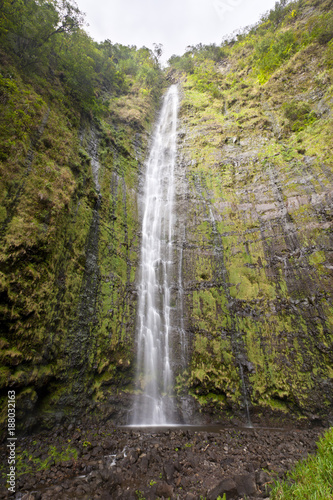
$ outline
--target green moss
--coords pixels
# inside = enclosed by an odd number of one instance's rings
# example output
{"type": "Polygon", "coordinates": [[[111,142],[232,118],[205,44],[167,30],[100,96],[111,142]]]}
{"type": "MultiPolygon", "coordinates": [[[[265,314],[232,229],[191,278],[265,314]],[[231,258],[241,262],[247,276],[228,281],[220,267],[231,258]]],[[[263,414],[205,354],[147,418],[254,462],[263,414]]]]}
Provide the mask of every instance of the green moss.
{"type": "Polygon", "coordinates": [[[59,409],[69,415],[71,406],[87,408],[91,388],[95,387],[94,399],[104,398],[105,386],[116,386],[126,379],[132,366],[135,314],[135,301],[131,293],[136,274],[138,251],[138,225],[137,192],[139,165],[138,157],[146,154],[147,131],[150,127],[158,103],[156,97],[159,91],[143,94],[134,84],[130,93],[116,98],[103,91],[103,100],[108,101],[111,112],[107,111],[99,121],[88,119],[64,93],[59,82],[54,82],[56,90],[47,90],[45,81],[32,78],[28,85],[12,67],[12,79],[0,79],[0,95],[5,108],[0,121],[0,139],[7,145],[0,166],[0,223],[4,222],[0,258],[0,290],[5,300],[1,306],[4,324],[1,360],[7,367],[2,368],[2,384],[14,384],[23,395],[26,386],[34,386],[42,396],[36,403],[37,407],[34,418],[44,414],[49,422],[59,409]],[[99,183],[101,187],[101,200],[96,192],[91,165],[91,140],[99,143],[99,183]],[[91,274],[91,255],[96,261],[97,273],[91,274]],[[137,116],[123,115],[134,111],[137,116]]]}

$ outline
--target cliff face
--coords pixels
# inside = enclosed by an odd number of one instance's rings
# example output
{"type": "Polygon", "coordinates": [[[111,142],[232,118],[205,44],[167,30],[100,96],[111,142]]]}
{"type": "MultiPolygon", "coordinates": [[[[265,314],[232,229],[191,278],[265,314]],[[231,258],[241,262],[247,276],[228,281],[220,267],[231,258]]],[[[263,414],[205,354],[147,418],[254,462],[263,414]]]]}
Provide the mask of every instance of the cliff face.
{"type": "Polygon", "coordinates": [[[133,382],[133,360],[134,328],[136,304],[134,284],[138,255],[138,197],[140,172],[145,155],[150,128],[158,102],[147,89],[144,94],[131,76],[133,88],[120,96],[101,90],[105,109],[93,120],[65,96],[60,80],[55,81],[56,89],[52,95],[32,79],[23,79],[2,55],[5,78],[1,77],[1,99],[4,112],[1,124],[1,242],[0,265],[1,287],[1,375],[2,421],[6,418],[5,405],[8,387],[16,390],[18,424],[25,429],[41,424],[49,426],[67,416],[74,417],[93,410],[106,417],[114,412],[113,400],[104,405],[105,399],[116,393],[120,384],[122,391],[133,382]]]}
{"type": "MultiPolygon", "coordinates": [[[[180,113],[179,168],[186,180],[187,194],[179,199],[179,209],[185,219],[185,236],[183,244],[183,284],[185,295],[187,336],[192,340],[188,373],[178,378],[179,392],[189,390],[205,409],[219,416],[223,414],[245,416],[248,408],[254,420],[274,415],[304,417],[317,421],[332,416],[333,395],[332,252],[332,83],[331,44],[317,38],[302,44],[262,81],[254,56],[256,37],[267,37],[262,25],[248,35],[226,46],[224,57],[218,61],[200,61],[200,49],[191,55],[196,65],[182,77],[183,98],[180,113]]],[[[272,36],[279,37],[279,32],[304,33],[319,20],[322,13],[305,2],[294,2],[295,9],[283,16],[282,28],[272,28],[272,36]]]]}
{"type": "MultiPolygon", "coordinates": [[[[332,115],[333,19],[330,1],[309,0],[278,7],[255,28],[220,47],[199,47],[172,61],[168,79],[180,82],[181,96],[176,184],[176,225],[172,307],[174,316],[174,366],[177,393],[183,396],[183,410],[191,415],[189,401],[196,400],[197,408],[216,419],[235,417],[263,421],[292,418],[326,421],[332,417],[333,396],[332,345],[333,330],[332,291],[332,115]],[[184,345],[180,353],[179,335],[184,345]]],[[[99,107],[94,106],[95,118],[78,104],[66,89],[66,72],[52,70],[53,88],[39,77],[26,76],[1,52],[0,99],[4,112],[0,120],[1,148],[0,202],[1,402],[6,402],[8,388],[16,389],[18,421],[23,429],[92,413],[124,423],[134,389],[137,262],[140,250],[140,215],[141,172],[163,79],[150,53],[140,48],[132,61],[128,49],[105,42],[101,47],[107,72],[94,90],[99,107]]],[[[98,48],[84,41],[96,57],[98,48]]],[[[6,421],[5,403],[0,420],[6,421]]],[[[84,84],[76,84],[84,95],[84,84]]]]}

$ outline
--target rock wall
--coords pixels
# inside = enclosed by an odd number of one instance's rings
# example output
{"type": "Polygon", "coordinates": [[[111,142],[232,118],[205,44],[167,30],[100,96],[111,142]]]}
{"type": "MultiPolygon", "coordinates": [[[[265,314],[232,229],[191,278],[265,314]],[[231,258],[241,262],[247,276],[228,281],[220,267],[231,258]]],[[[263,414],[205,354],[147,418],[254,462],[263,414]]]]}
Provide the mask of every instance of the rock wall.
{"type": "Polygon", "coordinates": [[[277,418],[282,422],[291,416],[318,422],[331,418],[333,401],[332,343],[333,337],[332,310],[332,216],[333,182],[332,163],[328,150],[333,143],[328,131],[332,129],[330,72],[323,70],[323,49],[319,45],[300,51],[264,85],[258,85],[246,68],[242,71],[236,57],[221,64],[219,81],[222,97],[217,98],[201,90],[194,78],[188,77],[182,80],[183,98],[180,113],[179,170],[186,179],[187,191],[179,216],[185,220],[185,238],[183,244],[183,286],[185,294],[187,335],[190,340],[190,358],[188,372],[178,377],[178,391],[187,391],[195,397],[205,411],[211,412],[219,419],[224,415],[237,416],[246,421],[249,408],[252,420],[277,418]],[[283,114],[283,103],[294,100],[310,107],[316,114],[315,122],[294,132],[283,114]]]}
{"type": "MultiPolygon", "coordinates": [[[[1,327],[0,339],[2,422],[6,421],[7,388],[16,390],[18,428],[27,430],[40,425],[52,427],[55,421],[73,420],[92,412],[105,418],[116,415],[125,420],[126,397],[117,396],[133,386],[134,338],[136,310],[135,278],[139,249],[139,227],[138,198],[140,172],[146,154],[150,128],[158,102],[148,96],[142,97],[137,90],[122,98],[122,105],[118,114],[118,100],[103,96],[110,101],[108,113],[97,121],[83,115],[59,101],[47,103],[33,88],[17,80],[21,90],[4,106],[33,110],[33,122],[29,124],[21,148],[16,155],[8,155],[1,164],[1,250],[0,254],[1,298],[1,327]],[[132,108],[139,107],[134,117],[120,115],[128,108],[128,98],[132,108]]],[[[22,122],[17,122],[16,134],[21,133],[22,122]]]]}
{"type": "MultiPolygon", "coordinates": [[[[182,415],[188,423],[236,418],[246,422],[331,422],[333,405],[332,224],[333,175],[332,69],[333,65],[331,0],[309,0],[272,11],[272,18],[221,47],[201,46],[182,57],[174,56],[175,68],[166,70],[169,80],[178,81],[182,94],[179,123],[179,147],[176,180],[176,231],[174,240],[173,311],[173,367],[182,415]],[[283,48],[271,62],[264,52],[266,45],[272,54],[283,48]]],[[[135,368],[136,279],[140,244],[140,198],[142,194],[141,173],[160,92],[165,80],[156,66],[156,89],[150,88],[138,69],[138,80],[127,74],[122,91],[116,84],[112,96],[101,83],[98,93],[97,119],[81,111],[64,91],[62,73],[53,78],[54,88],[46,90],[38,78],[25,79],[2,53],[1,60],[5,70],[0,80],[0,99],[4,111],[0,119],[0,364],[1,423],[5,424],[8,387],[16,391],[18,424],[22,430],[79,418],[87,413],[124,424],[133,402],[135,368]]]]}

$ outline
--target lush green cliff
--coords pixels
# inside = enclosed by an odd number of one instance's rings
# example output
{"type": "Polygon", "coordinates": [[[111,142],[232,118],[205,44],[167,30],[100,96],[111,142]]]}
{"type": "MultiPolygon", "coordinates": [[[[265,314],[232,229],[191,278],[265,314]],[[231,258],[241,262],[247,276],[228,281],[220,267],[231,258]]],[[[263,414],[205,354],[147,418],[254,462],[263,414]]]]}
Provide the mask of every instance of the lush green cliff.
{"type": "MultiPolygon", "coordinates": [[[[146,151],[147,142],[158,104],[163,77],[155,56],[148,49],[113,45],[108,41],[97,45],[77,26],[71,26],[71,31],[60,32],[40,45],[28,46],[23,55],[16,52],[16,47],[31,39],[32,33],[15,19],[19,14],[7,5],[7,29],[1,32],[4,49],[1,53],[0,98],[2,111],[0,121],[1,153],[0,195],[1,199],[0,219],[1,235],[0,267],[1,285],[1,397],[4,404],[9,386],[16,390],[19,422],[26,428],[42,422],[49,425],[68,414],[74,416],[95,408],[104,415],[112,413],[113,405],[103,406],[105,394],[117,393],[119,382],[123,391],[132,381],[135,305],[134,284],[138,253],[138,181],[146,151]],[[23,31],[13,36],[10,19],[23,31]],[[64,53],[60,49],[65,43],[68,47],[64,53]]],[[[46,27],[41,25],[35,39],[40,39],[46,27]]],[[[2,403],[2,421],[7,414],[2,403]]],[[[54,11],[53,24],[60,22],[54,11]]],[[[27,7],[37,7],[33,2],[27,2],[27,7]]]]}
{"type": "MultiPolygon", "coordinates": [[[[217,46],[198,46],[170,59],[170,67],[162,75],[156,56],[147,49],[93,42],[83,31],[81,14],[68,4],[3,1],[0,34],[0,221],[1,399],[6,402],[8,387],[16,389],[19,421],[26,428],[92,412],[124,423],[134,387],[137,264],[140,248],[140,212],[141,175],[149,137],[166,80],[179,83],[181,93],[176,190],[176,217],[174,287],[174,331],[186,331],[188,362],[186,371],[174,345],[177,393],[194,398],[203,412],[214,413],[214,419],[236,416],[243,418],[249,409],[252,419],[288,417],[324,421],[332,417],[333,397],[332,344],[333,338],[332,283],[332,113],[333,21],[331,0],[280,3],[254,27],[217,46]]],[[[2,422],[7,417],[3,403],[2,422]]]]}
{"type": "Polygon", "coordinates": [[[319,420],[332,415],[333,396],[332,249],[332,107],[333,25],[332,2],[300,1],[284,6],[279,4],[256,26],[217,47],[191,47],[183,57],[171,57],[170,79],[181,78],[183,93],[181,109],[180,166],[185,174],[182,200],[186,199],[185,236],[183,243],[183,268],[187,331],[192,345],[188,375],[179,379],[179,389],[191,392],[203,406],[217,413],[244,414],[247,404],[254,418],[279,413],[319,420]]]}

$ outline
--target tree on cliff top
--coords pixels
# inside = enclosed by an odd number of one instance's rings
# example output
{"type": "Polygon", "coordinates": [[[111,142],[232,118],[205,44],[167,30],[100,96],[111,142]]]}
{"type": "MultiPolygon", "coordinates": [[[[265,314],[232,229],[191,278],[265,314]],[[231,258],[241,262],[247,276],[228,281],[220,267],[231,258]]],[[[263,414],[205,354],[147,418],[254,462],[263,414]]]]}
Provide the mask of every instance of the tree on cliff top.
{"type": "Polygon", "coordinates": [[[21,66],[25,66],[33,64],[44,59],[53,46],[50,42],[54,40],[57,35],[64,33],[73,33],[82,27],[84,18],[76,4],[73,0],[54,0],[50,1],[44,0],[37,2],[33,0],[2,0],[0,3],[0,37],[1,45],[17,58],[21,66]]]}

